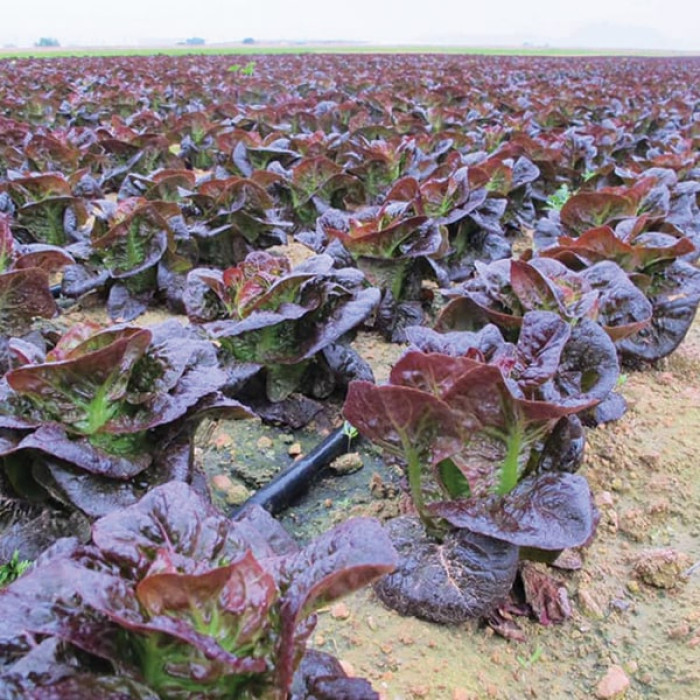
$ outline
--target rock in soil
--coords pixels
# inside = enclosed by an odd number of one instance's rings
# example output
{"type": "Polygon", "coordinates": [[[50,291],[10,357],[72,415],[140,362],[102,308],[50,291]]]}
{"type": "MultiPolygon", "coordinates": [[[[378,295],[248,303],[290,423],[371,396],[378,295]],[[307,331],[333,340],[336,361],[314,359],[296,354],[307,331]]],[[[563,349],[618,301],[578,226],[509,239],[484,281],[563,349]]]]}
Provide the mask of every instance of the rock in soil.
{"type": "Polygon", "coordinates": [[[356,452],[343,454],[331,462],[329,466],[330,470],[340,475],[353,473],[363,468],[363,461],[361,456],[356,452]]]}
{"type": "Polygon", "coordinates": [[[631,682],[622,668],[617,665],[613,665],[608,670],[597,686],[596,691],[596,697],[602,700],[622,697],[625,693],[631,682]]]}
{"type": "Polygon", "coordinates": [[[687,555],[672,548],[650,550],[642,553],[637,560],[634,569],[636,575],[643,583],[658,588],[667,589],[676,588],[683,580],[682,572],[690,565],[690,560],[687,555]]]}

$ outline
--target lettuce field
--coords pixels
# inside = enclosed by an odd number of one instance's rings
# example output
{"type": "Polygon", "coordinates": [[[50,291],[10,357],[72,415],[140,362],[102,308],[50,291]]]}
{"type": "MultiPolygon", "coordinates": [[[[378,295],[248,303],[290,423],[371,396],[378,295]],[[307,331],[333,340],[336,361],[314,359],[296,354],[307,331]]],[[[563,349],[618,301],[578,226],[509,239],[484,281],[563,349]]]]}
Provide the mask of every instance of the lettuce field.
{"type": "Polygon", "coordinates": [[[515,698],[691,698],[700,696],[700,485],[696,463],[700,422],[700,179],[700,57],[545,57],[358,53],[343,55],[202,55],[0,59],[0,652],[0,695],[5,698],[252,698],[325,700],[515,698]]]}

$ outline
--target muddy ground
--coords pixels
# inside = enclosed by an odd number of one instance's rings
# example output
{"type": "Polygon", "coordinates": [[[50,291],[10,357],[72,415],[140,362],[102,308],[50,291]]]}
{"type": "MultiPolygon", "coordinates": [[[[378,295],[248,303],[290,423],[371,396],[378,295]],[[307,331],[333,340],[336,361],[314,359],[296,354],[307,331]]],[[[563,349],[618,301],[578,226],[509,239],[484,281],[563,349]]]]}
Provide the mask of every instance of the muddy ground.
{"type": "MultiPolygon", "coordinates": [[[[505,640],[478,622],[448,628],[403,617],[383,607],[371,590],[363,591],[322,612],[313,640],[314,647],[336,654],[356,674],[367,677],[386,700],[417,698],[460,700],[475,698],[579,698],[608,697],[682,699],[700,698],[700,565],[700,516],[700,324],[698,320],[677,352],[654,369],[626,372],[622,392],[630,405],[627,414],[618,422],[589,430],[584,472],[592,486],[602,518],[593,544],[581,553],[582,565],[578,571],[549,570],[567,589],[572,615],[564,624],[546,626],[518,617],[526,642],[505,640]]],[[[255,421],[206,425],[198,440],[197,458],[211,476],[219,503],[230,506],[319,441],[330,426],[322,424],[294,433],[268,428],[255,421]]],[[[345,476],[330,474],[317,483],[307,496],[281,516],[286,526],[301,540],[352,514],[396,515],[399,473],[383,463],[378,453],[365,445],[357,448],[364,467],[345,476]]],[[[356,346],[373,365],[380,382],[401,349],[377,341],[372,335],[361,335],[356,346]]]]}

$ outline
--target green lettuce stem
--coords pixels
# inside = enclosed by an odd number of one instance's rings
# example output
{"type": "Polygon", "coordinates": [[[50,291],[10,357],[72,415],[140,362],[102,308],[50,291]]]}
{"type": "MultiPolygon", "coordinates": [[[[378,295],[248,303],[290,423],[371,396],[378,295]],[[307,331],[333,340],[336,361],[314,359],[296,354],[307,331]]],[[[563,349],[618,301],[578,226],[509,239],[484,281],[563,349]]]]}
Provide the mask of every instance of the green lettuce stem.
{"type": "Polygon", "coordinates": [[[506,441],[506,454],[500,472],[500,479],[497,491],[498,495],[504,495],[510,492],[516,485],[518,481],[519,471],[519,458],[523,445],[524,430],[520,423],[516,423],[514,427],[508,434],[506,441]]]}
{"type": "Polygon", "coordinates": [[[395,302],[398,302],[401,298],[401,294],[403,286],[405,270],[405,265],[401,265],[396,276],[392,282],[390,289],[395,302]]]}
{"type": "Polygon", "coordinates": [[[407,472],[410,490],[413,503],[420,518],[429,532],[436,530],[434,520],[427,513],[423,496],[422,485],[422,467],[420,455],[417,450],[411,448],[406,450],[407,466],[407,472]]]}

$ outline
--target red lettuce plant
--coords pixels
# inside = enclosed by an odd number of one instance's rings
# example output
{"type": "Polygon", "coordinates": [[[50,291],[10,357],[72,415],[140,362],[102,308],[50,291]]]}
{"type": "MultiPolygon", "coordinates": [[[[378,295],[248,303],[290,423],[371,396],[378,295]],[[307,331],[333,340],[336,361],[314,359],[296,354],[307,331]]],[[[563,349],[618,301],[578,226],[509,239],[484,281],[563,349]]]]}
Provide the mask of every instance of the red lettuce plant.
{"type": "Polygon", "coordinates": [[[620,266],[636,286],[648,299],[651,309],[650,323],[636,333],[618,343],[621,356],[626,362],[653,361],[661,359],[675,350],[688,332],[700,301],[700,270],[691,262],[699,253],[690,238],[669,233],[645,230],[649,217],[643,216],[613,230],[610,226],[597,227],[584,232],[577,238],[563,236],[558,239],[558,244],[542,251],[541,255],[559,260],[570,268],[587,274],[607,260],[620,266]]]}
{"type": "Polygon", "coordinates": [[[572,327],[551,312],[530,312],[525,315],[517,345],[507,344],[494,326],[488,326],[478,333],[456,332],[443,335],[426,329],[410,329],[409,338],[421,349],[408,351],[393,367],[388,384],[379,386],[366,382],[351,383],[343,414],[364,436],[405,461],[412,503],[432,539],[413,545],[403,522],[391,527],[399,550],[406,557],[398,572],[380,584],[380,595],[396,608],[440,621],[485,613],[507,592],[515,573],[518,546],[552,551],[585,543],[593,534],[596,518],[586,479],[569,473],[579,463],[583,447],[580,425],[572,416],[600,402],[614,387],[619,372],[613,343],[596,323],[585,320],[572,327]],[[423,597],[431,587],[450,588],[450,578],[458,570],[459,588],[476,579],[482,583],[483,595],[477,601],[464,589],[457,600],[423,597]],[[416,558],[426,567],[442,546],[451,564],[431,564],[435,577],[424,586],[415,580],[416,558]]]}
{"type": "Polygon", "coordinates": [[[348,697],[379,698],[364,679],[348,679],[335,663],[312,656],[305,665],[306,644],[315,626],[315,610],[394,569],[396,554],[378,522],[364,517],[348,520],[300,549],[273,518],[256,506],[231,521],[221,515],[184,483],[171,483],[154,489],[137,503],[94,522],[91,542],[83,546],[68,538],[49,548],[20,580],[0,591],[0,607],[3,623],[0,663],[0,687],[4,696],[69,698],[93,696],[147,698],[290,698],[326,698],[348,697]]]}
{"type": "Polygon", "coordinates": [[[364,192],[361,181],[346,172],[336,163],[324,156],[305,157],[286,171],[277,161],[274,168],[252,173],[251,178],[269,190],[273,189],[277,197],[281,202],[285,218],[295,223],[296,228],[313,227],[318,216],[331,207],[346,209],[364,203],[364,192]]]}
{"type": "Polygon", "coordinates": [[[193,193],[196,182],[196,176],[193,171],[184,169],[161,169],[144,175],[137,173],[130,173],[120,187],[119,198],[123,200],[132,197],[143,197],[152,201],[180,202],[193,193]]]}
{"type": "Polygon", "coordinates": [[[88,214],[83,200],[73,195],[69,181],[60,173],[45,173],[13,178],[0,185],[0,190],[5,194],[0,204],[0,208],[13,214],[12,226],[19,240],[28,243],[40,243],[61,246],[71,243],[84,237],[88,214]]]}
{"type": "Polygon", "coordinates": [[[0,214],[0,328],[0,336],[10,335],[20,336],[29,330],[33,317],[51,318],[59,312],[49,287],[50,274],[74,262],[72,257],[58,247],[41,244],[17,245],[11,232],[11,218],[5,214],[0,214]]]}
{"type": "Polygon", "coordinates": [[[505,233],[501,221],[506,209],[506,199],[490,198],[489,176],[475,167],[468,167],[454,154],[420,182],[415,178],[407,177],[396,182],[386,195],[386,202],[401,202],[412,205],[416,212],[427,216],[446,231],[449,245],[444,256],[426,258],[440,281],[464,279],[472,271],[475,260],[488,261],[510,256],[511,245],[504,237],[505,233]]]}
{"type": "MultiPolygon", "coordinates": [[[[403,202],[391,201],[380,207],[369,207],[361,210],[353,216],[347,216],[336,210],[329,210],[318,219],[315,247],[322,250],[329,241],[338,241],[370,282],[382,291],[382,298],[375,325],[387,337],[397,342],[404,338],[403,329],[422,320],[421,299],[421,285],[423,277],[435,277],[435,272],[428,260],[438,259],[445,255],[448,249],[446,229],[417,210],[415,201],[403,202]]],[[[332,247],[328,245],[327,252],[332,253],[332,247]]]]}
{"type": "Polygon", "coordinates": [[[654,221],[662,220],[668,212],[669,191],[666,186],[659,183],[655,177],[641,177],[630,186],[606,187],[593,191],[581,191],[569,198],[563,206],[560,213],[560,220],[566,231],[578,236],[588,230],[605,225],[612,225],[626,219],[632,219],[644,215],[654,221]]]}
{"type": "Polygon", "coordinates": [[[413,174],[413,171],[425,157],[411,137],[398,135],[389,130],[374,127],[374,134],[371,129],[365,131],[359,130],[352,133],[339,155],[338,162],[346,171],[355,176],[361,181],[370,202],[375,203],[382,193],[392,186],[401,176],[413,174]]]}
{"type": "Polygon", "coordinates": [[[452,299],[442,310],[436,326],[443,329],[476,329],[489,322],[512,334],[520,328],[524,314],[534,310],[548,310],[557,313],[570,324],[584,318],[589,318],[598,322],[614,341],[618,341],[648,326],[651,320],[652,308],[646,297],[630,280],[623,270],[614,262],[603,260],[577,273],[556,260],[535,257],[528,262],[513,260],[500,260],[487,265],[476,263],[476,275],[458,288],[444,293],[452,299]]]}
{"type": "Polygon", "coordinates": [[[344,385],[359,372],[361,376],[372,376],[369,368],[350,348],[342,345],[342,339],[367,319],[378,304],[379,290],[365,287],[363,275],[356,268],[336,269],[328,255],[315,256],[292,268],[288,259],[260,251],[249,255],[239,266],[223,270],[196,269],[189,274],[185,303],[191,321],[204,322],[204,329],[220,346],[220,353],[227,363],[234,362],[234,371],[240,373],[240,363],[245,363],[248,380],[253,376],[265,381],[264,392],[269,400],[278,403],[303,386],[311,386],[311,392],[320,398],[329,395],[337,383],[344,385]]]}
{"type": "Polygon", "coordinates": [[[231,177],[226,179],[212,179],[202,182],[188,198],[188,203],[184,209],[192,237],[197,241],[199,263],[223,268],[242,262],[246,255],[254,250],[279,244],[286,243],[286,231],[291,224],[278,218],[274,201],[262,186],[250,179],[231,177]]]}
{"type": "Polygon", "coordinates": [[[95,220],[89,241],[71,248],[82,260],[82,264],[66,269],[61,291],[68,296],[78,296],[95,289],[108,289],[107,310],[112,319],[126,321],[135,319],[158,297],[164,298],[174,310],[181,310],[181,289],[184,285],[184,276],[192,267],[191,260],[178,253],[178,244],[187,241],[189,236],[178,206],[174,203],[162,201],[149,201],[140,197],[131,197],[116,204],[107,200],[100,200],[92,206],[95,220]]]}
{"type": "Polygon", "coordinates": [[[385,197],[387,202],[402,202],[413,204],[419,214],[435,219],[438,224],[445,225],[454,223],[467,216],[485,201],[487,194],[486,188],[470,187],[469,170],[466,166],[453,167],[445,165],[432,173],[425,179],[421,181],[413,177],[406,177],[396,181],[385,197]]]}
{"type": "MultiPolygon", "coordinates": [[[[96,131],[97,142],[94,147],[99,147],[101,152],[92,156],[90,164],[92,171],[99,171],[99,182],[103,189],[117,191],[127,176],[133,173],[144,175],[161,168],[176,169],[184,167],[183,160],[171,152],[168,137],[162,133],[148,133],[119,123],[119,119],[112,118],[108,128],[103,128],[96,131]]],[[[133,114],[133,106],[127,112],[133,114]]]]}
{"type": "Polygon", "coordinates": [[[101,329],[89,324],[78,324],[63,336],[43,361],[28,362],[7,372],[0,384],[0,451],[3,472],[15,495],[35,500],[50,497],[94,517],[104,514],[118,506],[134,502],[149,486],[172,479],[189,481],[194,477],[190,441],[198,420],[210,410],[238,419],[251,415],[246,407],[218,393],[228,377],[218,366],[215,349],[173,320],[150,328],[123,326],[101,329]]]}

